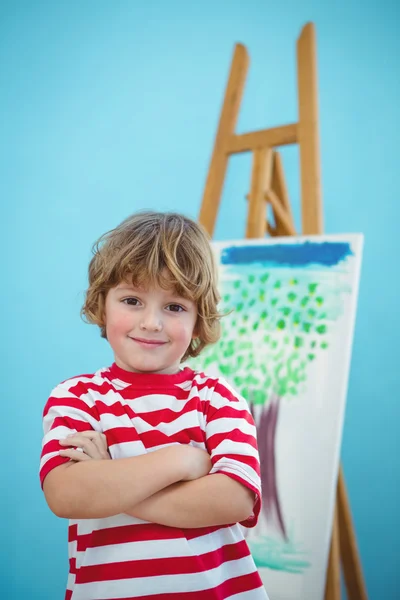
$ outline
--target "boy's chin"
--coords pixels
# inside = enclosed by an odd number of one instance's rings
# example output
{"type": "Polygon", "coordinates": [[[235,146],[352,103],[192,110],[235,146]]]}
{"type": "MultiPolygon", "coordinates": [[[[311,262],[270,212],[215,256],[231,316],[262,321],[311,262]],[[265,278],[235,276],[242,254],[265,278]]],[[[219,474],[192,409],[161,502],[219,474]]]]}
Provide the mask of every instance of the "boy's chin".
{"type": "Polygon", "coordinates": [[[180,363],[171,365],[160,364],[148,365],[142,365],[138,363],[129,365],[129,369],[133,372],[145,374],[171,374],[179,372],[180,368],[180,363]]]}

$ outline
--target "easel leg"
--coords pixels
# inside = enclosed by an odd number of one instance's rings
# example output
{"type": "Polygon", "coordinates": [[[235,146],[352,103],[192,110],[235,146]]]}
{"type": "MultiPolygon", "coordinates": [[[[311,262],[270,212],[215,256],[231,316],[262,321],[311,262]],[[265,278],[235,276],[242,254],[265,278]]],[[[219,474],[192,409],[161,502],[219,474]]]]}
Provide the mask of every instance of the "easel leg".
{"type": "Polygon", "coordinates": [[[212,237],[217,215],[229,157],[226,148],[227,144],[234,133],[244,87],[249,61],[246,49],[243,45],[237,44],[235,50],[223,104],[218,128],[203,197],[200,213],[199,220],[212,237]]]}
{"type": "Polygon", "coordinates": [[[340,552],[345,582],[348,596],[348,600],[367,600],[367,593],[365,583],[363,577],[352,520],[348,498],[342,469],[340,468],[338,481],[337,502],[340,542],[340,552]]]}
{"type": "Polygon", "coordinates": [[[274,210],[274,216],[276,225],[273,235],[281,236],[292,235],[296,235],[293,218],[290,202],[284,175],[282,160],[279,152],[275,150],[273,154],[273,167],[271,187],[271,191],[275,193],[281,204],[286,216],[285,223],[274,210]],[[291,227],[286,226],[289,222],[291,227]]]}
{"type": "Polygon", "coordinates": [[[246,237],[251,238],[264,237],[266,230],[266,203],[264,197],[265,189],[269,188],[272,175],[272,158],[273,154],[271,148],[263,148],[255,151],[253,155],[253,164],[251,186],[249,197],[249,202],[248,215],[246,229],[246,237]]]}
{"type": "Polygon", "coordinates": [[[302,220],[303,235],[317,234],[323,231],[321,192],[318,122],[317,83],[316,48],[315,29],[313,23],[308,23],[303,29],[297,43],[298,83],[299,116],[298,133],[300,152],[301,178],[302,220]]]}
{"type": "Polygon", "coordinates": [[[340,600],[341,596],[340,581],[340,551],[339,534],[338,511],[337,503],[336,505],[334,515],[330,552],[327,573],[325,592],[324,600],[340,600]]]}

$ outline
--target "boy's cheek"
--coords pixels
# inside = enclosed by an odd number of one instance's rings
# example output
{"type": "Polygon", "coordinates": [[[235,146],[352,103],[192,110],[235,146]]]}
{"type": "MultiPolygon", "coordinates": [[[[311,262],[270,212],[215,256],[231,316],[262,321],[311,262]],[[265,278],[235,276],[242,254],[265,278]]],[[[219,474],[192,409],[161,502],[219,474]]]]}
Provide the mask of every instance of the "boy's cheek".
{"type": "Polygon", "coordinates": [[[107,338],[113,337],[124,334],[126,335],[132,328],[132,324],[129,318],[126,318],[126,315],[118,318],[109,318],[106,323],[107,338]]]}
{"type": "Polygon", "coordinates": [[[187,342],[189,344],[193,338],[197,336],[194,333],[193,327],[192,323],[188,323],[184,325],[182,325],[178,328],[175,329],[174,336],[175,340],[181,343],[185,343],[187,342]]]}

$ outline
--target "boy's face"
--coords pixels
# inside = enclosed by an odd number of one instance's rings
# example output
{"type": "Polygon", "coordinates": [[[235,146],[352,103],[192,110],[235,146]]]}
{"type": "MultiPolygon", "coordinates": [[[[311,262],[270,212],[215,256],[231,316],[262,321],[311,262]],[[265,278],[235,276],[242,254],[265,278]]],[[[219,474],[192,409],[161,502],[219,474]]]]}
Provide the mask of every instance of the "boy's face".
{"type": "Polygon", "coordinates": [[[131,372],[169,374],[178,372],[180,368],[180,361],[194,337],[194,330],[197,318],[197,308],[194,302],[180,297],[172,290],[164,290],[158,286],[150,289],[135,288],[131,283],[123,282],[108,291],[105,304],[105,322],[107,339],[113,349],[116,364],[122,368],[131,372]]]}

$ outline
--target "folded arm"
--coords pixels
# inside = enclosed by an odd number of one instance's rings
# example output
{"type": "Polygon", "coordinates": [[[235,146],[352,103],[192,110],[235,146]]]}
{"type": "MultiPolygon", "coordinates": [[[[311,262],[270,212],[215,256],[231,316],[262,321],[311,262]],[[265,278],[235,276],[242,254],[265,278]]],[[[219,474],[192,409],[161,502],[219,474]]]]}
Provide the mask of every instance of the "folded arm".
{"type": "Polygon", "coordinates": [[[59,517],[73,519],[85,519],[106,518],[122,513],[163,489],[179,481],[201,478],[210,471],[211,463],[208,454],[204,451],[188,445],[175,444],[152,452],[112,461],[107,451],[107,440],[105,435],[98,431],[99,425],[94,408],[62,386],[58,386],[52,393],[45,407],[43,423],[44,431],[40,475],[46,500],[51,510],[59,517]],[[74,448],[82,448],[81,452],[74,448]]]}
{"type": "Polygon", "coordinates": [[[173,484],[134,506],[126,512],[130,515],[144,520],[172,527],[187,528],[196,528],[229,524],[244,521],[252,514],[255,498],[255,493],[234,479],[221,473],[216,473],[196,480],[181,482],[173,484]]]}
{"type": "Polygon", "coordinates": [[[121,513],[126,513],[131,506],[141,502],[166,487],[183,479],[189,479],[192,471],[193,452],[201,452],[188,446],[174,445],[148,454],[117,460],[90,460],[75,463],[70,462],[60,465],[49,472],[44,481],[43,488],[48,505],[57,516],[72,519],[106,518],[121,513]]]}

